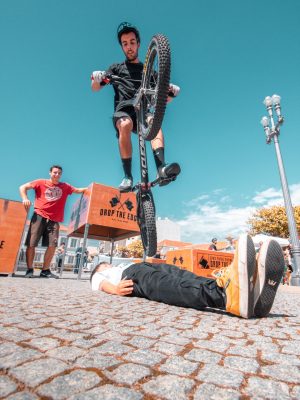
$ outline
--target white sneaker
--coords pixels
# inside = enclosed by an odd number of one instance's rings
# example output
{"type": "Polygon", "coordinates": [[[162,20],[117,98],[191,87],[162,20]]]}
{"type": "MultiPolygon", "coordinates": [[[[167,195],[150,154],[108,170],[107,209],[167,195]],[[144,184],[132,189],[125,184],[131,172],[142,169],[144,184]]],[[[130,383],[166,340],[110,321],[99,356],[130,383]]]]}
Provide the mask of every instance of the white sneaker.
{"type": "Polygon", "coordinates": [[[131,177],[127,177],[125,176],[122,181],[119,187],[120,192],[128,192],[132,190],[133,182],[133,178],[131,177]]]}

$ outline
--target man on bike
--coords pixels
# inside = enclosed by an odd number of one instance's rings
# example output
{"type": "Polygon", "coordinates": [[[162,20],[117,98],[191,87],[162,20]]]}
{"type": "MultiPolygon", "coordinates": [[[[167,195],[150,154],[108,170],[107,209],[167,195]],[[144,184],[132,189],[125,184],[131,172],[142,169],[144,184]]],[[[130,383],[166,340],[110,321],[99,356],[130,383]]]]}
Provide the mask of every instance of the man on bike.
{"type": "MultiPolygon", "coordinates": [[[[133,185],[133,180],[131,167],[132,161],[132,154],[131,131],[136,132],[136,114],[132,102],[134,95],[140,87],[143,71],[143,63],[139,62],[138,53],[140,45],[140,35],[138,29],[127,22],[124,22],[119,25],[117,33],[118,39],[124,53],[126,59],[123,63],[113,64],[109,67],[107,71],[94,71],[91,76],[92,82],[92,91],[100,91],[106,84],[105,79],[107,74],[111,74],[116,75],[127,80],[128,84],[133,90],[129,90],[121,85],[114,85],[115,94],[114,105],[113,123],[116,130],[119,143],[119,147],[124,173],[125,175],[119,187],[121,192],[126,192],[131,190],[133,185]]],[[[179,164],[175,163],[166,164],[164,154],[164,138],[161,128],[157,135],[151,142],[153,152],[158,175],[160,181],[159,185],[162,186],[175,179],[180,172],[180,168],[179,164]]],[[[180,90],[178,86],[170,83],[168,101],[177,96],[180,90]]]]}

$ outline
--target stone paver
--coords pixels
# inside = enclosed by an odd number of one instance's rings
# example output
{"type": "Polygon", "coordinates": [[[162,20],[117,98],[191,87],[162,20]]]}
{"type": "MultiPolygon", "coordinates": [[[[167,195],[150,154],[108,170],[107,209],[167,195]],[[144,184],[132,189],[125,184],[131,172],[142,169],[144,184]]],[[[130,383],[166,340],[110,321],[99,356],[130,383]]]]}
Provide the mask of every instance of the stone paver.
{"type": "Polygon", "coordinates": [[[224,367],[236,369],[237,370],[246,373],[252,373],[252,374],[256,373],[259,368],[259,365],[257,361],[249,358],[229,356],[225,358],[224,363],[224,367]]]}
{"type": "Polygon", "coordinates": [[[60,345],[60,342],[57,340],[52,338],[44,337],[46,338],[41,337],[37,338],[33,338],[25,343],[41,351],[45,351],[56,348],[56,347],[60,345]]]}
{"type": "Polygon", "coordinates": [[[139,298],[129,298],[108,295],[102,292],[92,293],[88,282],[69,279],[71,275],[66,274],[65,279],[44,281],[38,278],[30,280],[16,277],[0,277],[0,305],[1,309],[0,330],[0,397],[12,400],[58,399],[87,400],[97,399],[110,400],[116,399],[128,400],[233,399],[253,398],[262,399],[300,399],[300,289],[287,290],[280,288],[269,318],[247,320],[228,315],[224,312],[202,311],[169,306],[139,298]]]}
{"type": "Polygon", "coordinates": [[[92,349],[82,357],[77,358],[77,359],[74,364],[75,366],[83,368],[96,368],[101,369],[110,367],[120,363],[120,361],[116,358],[112,356],[106,356],[98,352],[93,349],[92,349]]]}
{"type": "Polygon", "coordinates": [[[123,383],[129,385],[131,385],[137,382],[141,379],[147,376],[151,375],[151,371],[149,368],[136,364],[131,363],[128,363],[121,365],[112,371],[113,372],[107,371],[102,372],[110,379],[118,383],[123,383]]]}
{"type": "Polygon", "coordinates": [[[212,363],[216,364],[221,360],[222,356],[223,355],[207,350],[200,349],[196,348],[198,349],[192,349],[190,352],[186,353],[184,357],[188,359],[189,360],[196,361],[209,364],[212,363]]]}
{"type": "Polygon", "coordinates": [[[32,393],[21,391],[23,392],[20,392],[13,394],[6,398],[6,400],[36,400],[40,399],[40,397],[32,393]]]}
{"type": "Polygon", "coordinates": [[[43,354],[35,350],[19,348],[16,352],[8,354],[0,359],[0,368],[3,369],[14,367],[27,361],[30,361],[36,358],[40,358],[43,354]]]}
{"type": "Polygon", "coordinates": [[[46,380],[52,376],[61,373],[67,369],[67,364],[64,363],[58,360],[48,358],[44,358],[36,361],[32,361],[25,364],[21,366],[10,369],[10,373],[16,378],[30,387],[34,387],[46,380]]]}
{"type": "Polygon", "coordinates": [[[158,363],[163,359],[165,358],[165,356],[158,352],[153,351],[146,349],[148,350],[140,349],[142,350],[137,350],[132,352],[128,354],[123,358],[129,361],[144,364],[150,366],[152,366],[158,363]]]}
{"type": "Polygon", "coordinates": [[[60,400],[65,399],[76,393],[84,392],[94,387],[100,382],[101,378],[96,374],[94,372],[77,370],[65,375],[57,377],[49,383],[40,386],[37,391],[39,395],[50,397],[54,399],[60,400]]]}
{"type": "Polygon", "coordinates": [[[191,390],[194,385],[194,381],[191,379],[169,375],[167,376],[162,376],[152,379],[148,382],[143,385],[143,388],[146,393],[163,398],[169,400],[186,400],[191,390]]]}
{"type": "Polygon", "coordinates": [[[16,384],[8,377],[6,376],[0,376],[0,398],[8,396],[10,393],[14,392],[17,388],[16,384]]]}
{"type": "Polygon", "coordinates": [[[231,389],[226,388],[226,389],[215,386],[216,385],[209,384],[203,383],[205,384],[200,385],[195,392],[193,400],[198,400],[236,400],[240,399],[240,395],[239,392],[231,389]]]}
{"type": "Polygon", "coordinates": [[[270,380],[257,377],[250,377],[248,385],[245,390],[245,393],[251,397],[271,399],[289,399],[289,390],[288,385],[282,382],[278,382],[270,380]]]}
{"type": "Polygon", "coordinates": [[[144,396],[133,390],[127,388],[112,386],[114,385],[105,385],[100,387],[86,392],[82,394],[71,396],[68,400],[100,400],[98,399],[105,400],[141,400],[144,396]]]}
{"type": "Polygon", "coordinates": [[[300,371],[298,367],[295,367],[291,368],[290,366],[286,365],[270,365],[272,366],[268,366],[262,367],[262,374],[266,375],[278,380],[289,383],[294,383],[299,384],[300,382],[300,371]]]}
{"type": "Polygon", "coordinates": [[[188,376],[194,372],[197,368],[198,367],[198,363],[192,362],[187,360],[182,357],[171,357],[163,364],[159,367],[159,370],[167,373],[181,375],[188,376]]]}
{"type": "Polygon", "coordinates": [[[243,374],[235,370],[231,370],[227,368],[220,366],[210,364],[212,365],[205,365],[201,371],[198,374],[197,378],[204,382],[235,388],[239,388],[244,378],[243,374]]]}
{"type": "Polygon", "coordinates": [[[74,346],[63,346],[52,349],[46,352],[46,355],[49,357],[57,358],[64,361],[73,361],[80,356],[84,354],[84,350],[74,346]]]}

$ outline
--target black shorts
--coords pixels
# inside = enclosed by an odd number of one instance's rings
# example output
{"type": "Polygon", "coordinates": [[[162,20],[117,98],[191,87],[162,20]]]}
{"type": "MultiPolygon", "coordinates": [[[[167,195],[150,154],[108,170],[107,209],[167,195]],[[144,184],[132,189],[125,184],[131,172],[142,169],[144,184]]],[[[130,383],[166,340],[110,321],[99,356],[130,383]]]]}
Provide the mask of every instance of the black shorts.
{"type": "Polygon", "coordinates": [[[133,124],[133,128],[132,131],[136,133],[137,131],[136,118],[136,114],[134,109],[132,106],[129,106],[125,107],[120,110],[114,112],[113,117],[113,123],[116,130],[116,135],[118,139],[119,135],[119,132],[116,126],[117,122],[120,118],[127,117],[128,117],[132,120],[133,124]]]}
{"type": "Polygon", "coordinates": [[[35,213],[34,213],[32,217],[26,239],[25,244],[28,247],[36,247],[42,237],[42,247],[57,247],[59,234],[59,223],[45,218],[35,213]]]}

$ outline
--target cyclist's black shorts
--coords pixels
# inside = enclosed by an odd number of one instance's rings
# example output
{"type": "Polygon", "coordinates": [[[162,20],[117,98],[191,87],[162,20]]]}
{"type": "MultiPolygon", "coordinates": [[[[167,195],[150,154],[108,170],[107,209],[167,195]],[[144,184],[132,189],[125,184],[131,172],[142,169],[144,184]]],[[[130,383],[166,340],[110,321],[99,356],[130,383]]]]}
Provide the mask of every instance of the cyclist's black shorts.
{"type": "Polygon", "coordinates": [[[117,138],[119,137],[119,133],[117,128],[116,125],[118,120],[123,117],[128,117],[132,120],[133,124],[133,128],[132,131],[136,133],[137,132],[136,119],[136,114],[134,108],[131,106],[127,106],[113,113],[113,124],[116,130],[116,134],[117,138]]]}

